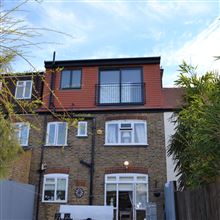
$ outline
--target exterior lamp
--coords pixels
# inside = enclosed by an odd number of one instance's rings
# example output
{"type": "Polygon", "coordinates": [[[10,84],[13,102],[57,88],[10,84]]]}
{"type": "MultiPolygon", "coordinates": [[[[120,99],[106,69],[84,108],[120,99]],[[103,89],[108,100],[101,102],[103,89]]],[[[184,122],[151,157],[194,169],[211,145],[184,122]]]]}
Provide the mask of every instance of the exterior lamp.
{"type": "Polygon", "coordinates": [[[124,161],[124,163],[123,163],[126,169],[127,169],[129,165],[129,161],[124,161]]]}

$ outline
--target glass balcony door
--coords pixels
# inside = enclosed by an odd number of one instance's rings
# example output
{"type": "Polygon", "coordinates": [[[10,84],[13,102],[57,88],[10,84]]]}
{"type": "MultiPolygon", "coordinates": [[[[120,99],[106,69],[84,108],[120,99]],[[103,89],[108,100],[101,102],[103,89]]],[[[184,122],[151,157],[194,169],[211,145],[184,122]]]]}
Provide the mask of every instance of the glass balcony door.
{"type": "Polygon", "coordinates": [[[143,83],[141,69],[139,68],[134,68],[132,69],[108,70],[104,70],[100,71],[100,83],[98,87],[99,100],[99,104],[110,104],[131,103],[139,103],[143,102],[143,83]]]}

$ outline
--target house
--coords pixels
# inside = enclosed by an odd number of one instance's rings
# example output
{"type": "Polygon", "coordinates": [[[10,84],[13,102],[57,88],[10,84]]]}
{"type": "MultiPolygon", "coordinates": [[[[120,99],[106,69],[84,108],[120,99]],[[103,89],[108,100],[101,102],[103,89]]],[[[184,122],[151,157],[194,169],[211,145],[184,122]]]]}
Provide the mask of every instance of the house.
{"type": "MultiPolygon", "coordinates": [[[[162,77],[163,71],[160,67],[160,57],[141,57],[139,58],[128,58],[106,59],[55,61],[45,61],[46,70],[43,79],[43,91],[41,95],[43,103],[34,116],[27,119],[32,124],[36,124],[37,129],[28,127],[29,135],[26,143],[27,151],[31,150],[31,157],[29,177],[29,183],[37,185],[35,215],[37,219],[53,219],[61,204],[94,205],[114,205],[114,219],[119,220],[126,216],[134,220],[144,219],[146,207],[149,202],[156,202],[158,219],[163,219],[163,214],[164,195],[163,190],[164,184],[167,180],[165,139],[165,126],[164,115],[177,109],[181,99],[181,91],[178,89],[162,87],[162,77]]],[[[26,88],[29,83],[23,82],[22,86],[26,88]]],[[[18,82],[17,91],[19,86],[18,82]]]]}
{"type": "MultiPolygon", "coordinates": [[[[28,72],[26,73],[7,74],[2,74],[0,80],[0,109],[4,112],[6,117],[8,117],[10,111],[14,112],[16,115],[11,113],[11,117],[14,117],[14,121],[13,125],[16,129],[16,135],[22,147],[25,151],[11,164],[7,178],[13,180],[23,183],[29,183],[30,166],[32,153],[30,149],[35,146],[33,144],[34,135],[34,130],[30,129],[30,125],[29,121],[33,121],[33,115],[35,119],[37,114],[33,112],[39,107],[42,96],[43,86],[43,72],[30,73],[28,72]]],[[[38,122],[38,119],[34,120],[38,122]]]]}

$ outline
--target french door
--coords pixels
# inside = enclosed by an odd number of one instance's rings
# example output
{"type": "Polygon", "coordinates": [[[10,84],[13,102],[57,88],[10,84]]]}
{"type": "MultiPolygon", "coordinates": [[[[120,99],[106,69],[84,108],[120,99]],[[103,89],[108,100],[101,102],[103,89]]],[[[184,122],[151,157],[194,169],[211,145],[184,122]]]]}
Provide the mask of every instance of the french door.
{"type": "Polygon", "coordinates": [[[146,207],[148,200],[148,176],[144,174],[137,174],[128,173],[124,174],[110,174],[105,176],[105,204],[114,206],[114,220],[143,220],[145,217],[145,213],[146,207]]]}

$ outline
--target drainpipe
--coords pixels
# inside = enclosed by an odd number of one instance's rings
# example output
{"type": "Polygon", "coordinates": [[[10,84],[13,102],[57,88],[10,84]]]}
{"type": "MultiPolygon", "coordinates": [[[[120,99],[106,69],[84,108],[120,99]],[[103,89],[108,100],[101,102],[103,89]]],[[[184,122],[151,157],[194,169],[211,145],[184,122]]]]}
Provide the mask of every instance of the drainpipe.
{"type": "Polygon", "coordinates": [[[50,89],[49,104],[49,109],[52,108],[54,108],[54,94],[53,96],[55,84],[56,75],[55,72],[56,74],[55,69],[55,60],[56,52],[54,51],[53,55],[52,70],[50,82],[50,89]]]}
{"type": "Polygon", "coordinates": [[[38,220],[39,212],[39,207],[41,199],[40,192],[43,176],[44,169],[43,171],[42,167],[44,155],[44,151],[45,135],[43,134],[46,134],[47,119],[47,115],[44,116],[43,127],[43,131],[46,131],[43,133],[42,140],[41,152],[40,159],[39,172],[39,176],[37,192],[37,199],[36,203],[37,201],[36,210],[36,220],[38,220]]]}
{"type": "Polygon", "coordinates": [[[89,168],[90,174],[90,182],[89,199],[89,205],[93,205],[93,197],[94,199],[93,193],[93,189],[94,175],[95,159],[94,161],[95,157],[95,142],[96,126],[96,121],[95,117],[84,117],[87,118],[91,118],[92,120],[92,135],[91,152],[91,159],[90,163],[88,163],[82,160],[80,160],[80,163],[88,168],[89,168]]]}
{"type": "Polygon", "coordinates": [[[92,126],[92,139],[91,154],[91,161],[90,176],[90,188],[89,201],[89,205],[92,205],[93,203],[93,187],[94,171],[94,164],[95,148],[95,141],[96,125],[96,121],[94,117],[92,120],[93,125],[92,126]]]}

